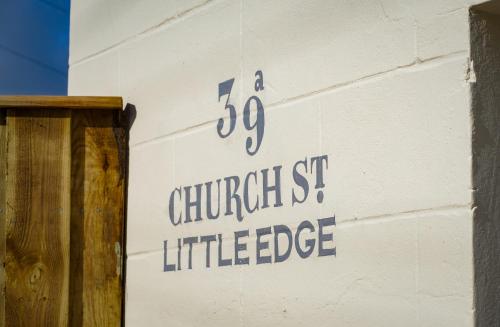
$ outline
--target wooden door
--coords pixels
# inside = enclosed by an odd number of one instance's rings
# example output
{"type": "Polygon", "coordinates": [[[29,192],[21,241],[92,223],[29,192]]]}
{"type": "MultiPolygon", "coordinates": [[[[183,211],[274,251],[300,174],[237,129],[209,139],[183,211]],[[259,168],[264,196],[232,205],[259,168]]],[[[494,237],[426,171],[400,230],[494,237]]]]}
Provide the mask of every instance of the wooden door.
{"type": "Polygon", "coordinates": [[[127,129],[122,122],[122,99],[115,97],[0,97],[0,327],[21,326],[119,326],[122,321],[124,224],[124,215],[128,146],[127,129]]]}

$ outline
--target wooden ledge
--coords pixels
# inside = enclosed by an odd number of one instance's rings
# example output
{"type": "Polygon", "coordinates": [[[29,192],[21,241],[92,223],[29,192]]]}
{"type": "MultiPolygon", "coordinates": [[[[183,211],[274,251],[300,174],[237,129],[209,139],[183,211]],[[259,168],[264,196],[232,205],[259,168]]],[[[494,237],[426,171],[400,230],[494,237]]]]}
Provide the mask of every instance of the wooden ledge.
{"type": "Polygon", "coordinates": [[[106,97],[84,96],[0,96],[0,108],[14,108],[23,109],[44,108],[59,109],[57,108],[66,109],[97,109],[118,110],[122,110],[123,106],[123,102],[121,97],[106,97]]]}
{"type": "Polygon", "coordinates": [[[495,15],[500,15],[500,3],[497,1],[492,1],[488,2],[472,6],[470,9],[473,13],[478,11],[487,13],[495,15]]]}

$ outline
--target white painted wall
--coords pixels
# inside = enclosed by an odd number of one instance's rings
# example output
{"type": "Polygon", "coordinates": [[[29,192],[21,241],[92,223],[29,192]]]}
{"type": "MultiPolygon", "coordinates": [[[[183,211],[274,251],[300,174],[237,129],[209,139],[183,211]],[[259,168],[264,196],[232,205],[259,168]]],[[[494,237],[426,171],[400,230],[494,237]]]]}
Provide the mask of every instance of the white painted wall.
{"type": "Polygon", "coordinates": [[[471,193],[471,137],[469,77],[469,38],[468,7],[477,0],[256,1],[74,0],[72,6],[69,90],[70,95],[119,95],[137,107],[137,118],[131,131],[127,261],[126,326],[473,326],[473,267],[471,193]],[[239,222],[232,216],[173,227],[168,216],[169,195],[175,187],[191,185],[273,166],[283,164],[283,206],[257,211],[239,222]],[[300,258],[295,253],[284,263],[255,265],[255,229],[280,224],[296,227],[304,218],[312,221],[335,214],[337,225],[333,230],[337,256],[300,258]],[[223,233],[230,252],[233,232],[249,228],[249,266],[205,267],[205,245],[194,245],[193,269],[163,273],[163,240],[174,245],[168,257],[176,257],[176,238],[223,233]],[[246,132],[240,119],[232,136],[222,140],[216,133],[217,119],[226,114],[223,102],[218,102],[218,83],[235,77],[231,101],[241,114],[246,99],[254,94],[255,71],[260,69],[264,73],[265,89],[258,94],[265,106],[266,128],[261,150],[252,158],[245,153],[246,132]],[[295,161],[323,153],[330,157],[323,204],[311,200],[292,208],[290,198],[293,181],[289,173],[295,161]]]}

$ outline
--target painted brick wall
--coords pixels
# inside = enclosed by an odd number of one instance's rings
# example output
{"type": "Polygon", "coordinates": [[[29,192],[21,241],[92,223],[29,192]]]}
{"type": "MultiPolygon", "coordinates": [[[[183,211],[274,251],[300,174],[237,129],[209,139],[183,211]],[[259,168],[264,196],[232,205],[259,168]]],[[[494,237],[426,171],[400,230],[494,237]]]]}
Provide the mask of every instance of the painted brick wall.
{"type": "MultiPolygon", "coordinates": [[[[127,263],[126,324],[134,326],[474,326],[471,187],[471,133],[469,75],[469,6],[476,0],[286,1],[229,1],[220,0],[160,1],[76,0],[72,2],[69,89],[70,95],[120,95],[137,107],[137,118],[131,130],[127,263]],[[257,211],[238,222],[234,216],[175,226],[169,221],[169,197],[174,187],[196,184],[281,164],[284,171],[290,171],[294,162],[320,153],[329,155],[324,202],[309,201],[300,206],[285,206],[257,211]],[[294,254],[284,263],[205,268],[205,245],[198,244],[193,247],[193,269],[163,273],[163,241],[181,237],[221,233],[229,236],[237,230],[284,224],[293,228],[305,218],[312,220],[336,214],[334,234],[337,256],[302,259],[294,254]],[[216,132],[217,119],[226,114],[223,102],[218,102],[218,82],[236,78],[230,100],[237,108],[240,116],[246,99],[254,94],[255,71],[263,71],[265,89],[258,94],[265,106],[266,127],[264,140],[258,154],[249,158],[243,147],[248,132],[239,124],[230,138],[220,139],[216,132]]],[[[293,180],[287,176],[283,181],[283,191],[288,199],[293,180]]],[[[249,257],[255,258],[255,248],[249,240],[249,257]]],[[[224,245],[228,250],[234,247],[230,236],[224,245]]],[[[177,255],[175,246],[168,251],[170,257],[177,255]]]]}

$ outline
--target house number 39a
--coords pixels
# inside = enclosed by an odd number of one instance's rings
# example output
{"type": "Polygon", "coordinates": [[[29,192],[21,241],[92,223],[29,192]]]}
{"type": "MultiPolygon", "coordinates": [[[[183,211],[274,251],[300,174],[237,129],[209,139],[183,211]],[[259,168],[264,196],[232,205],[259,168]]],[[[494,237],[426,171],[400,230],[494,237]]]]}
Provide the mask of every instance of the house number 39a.
{"type": "MultiPolygon", "coordinates": [[[[246,137],[246,152],[252,156],[257,153],[261,145],[263,139],[265,122],[264,111],[264,107],[261,100],[256,94],[247,99],[243,111],[243,125],[247,131],[255,131],[253,136],[246,137]],[[255,106],[256,113],[255,118],[251,119],[251,110],[255,106]]],[[[229,111],[229,119],[226,124],[225,118],[219,118],[217,125],[217,132],[220,137],[223,138],[229,137],[236,128],[237,114],[235,106],[229,103],[230,95],[235,79],[233,78],[220,83],[219,82],[218,91],[218,100],[220,103],[222,98],[227,95],[225,102],[225,109],[229,111]]],[[[256,80],[254,87],[256,93],[264,90],[263,78],[263,74],[260,70],[255,73],[256,80]]]]}

